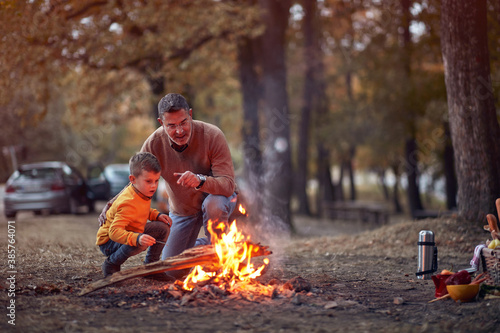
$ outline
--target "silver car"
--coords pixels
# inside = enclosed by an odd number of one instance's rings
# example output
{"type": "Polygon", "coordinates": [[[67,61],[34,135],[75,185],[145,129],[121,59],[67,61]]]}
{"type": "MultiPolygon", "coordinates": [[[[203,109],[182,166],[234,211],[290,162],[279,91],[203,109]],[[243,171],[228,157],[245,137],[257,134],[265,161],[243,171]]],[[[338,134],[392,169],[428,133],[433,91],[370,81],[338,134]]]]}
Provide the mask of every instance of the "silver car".
{"type": "MultiPolygon", "coordinates": [[[[96,196],[88,185],[85,179],[80,172],[76,169],[63,162],[44,162],[21,165],[9,178],[6,184],[4,199],[4,207],[5,215],[9,218],[15,217],[17,212],[22,211],[34,211],[36,215],[44,211],[48,211],[52,213],[69,213],[76,214],[81,206],[87,206],[89,211],[93,210],[96,196]]],[[[107,185],[107,192],[109,195],[109,185],[107,185]]],[[[101,184],[95,188],[102,188],[101,184]]]]}
{"type": "Polygon", "coordinates": [[[121,191],[125,186],[129,184],[129,175],[130,173],[129,168],[129,164],[110,164],[104,168],[104,178],[109,182],[111,190],[110,191],[111,197],[113,197],[121,191]]]}

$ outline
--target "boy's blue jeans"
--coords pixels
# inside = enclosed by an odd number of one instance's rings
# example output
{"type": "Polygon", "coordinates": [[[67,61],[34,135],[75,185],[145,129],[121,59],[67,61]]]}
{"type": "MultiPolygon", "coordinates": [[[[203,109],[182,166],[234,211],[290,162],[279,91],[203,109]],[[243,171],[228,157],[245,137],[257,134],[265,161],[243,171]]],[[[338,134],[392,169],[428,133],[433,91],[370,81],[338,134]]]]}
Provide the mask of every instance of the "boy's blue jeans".
{"type": "MultiPolygon", "coordinates": [[[[99,246],[102,253],[107,256],[110,262],[117,265],[121,265],[129,258],[146,250],[147,246],[132,246],[115,242],[110,239],[106,243],[99,246]]],[[[165,242],[169,236],[169,228],[164,222],[158,221],[153,221],[146,223],[145,228],[143,233],[151,236],[158,240],[165,242]]],[[[160,243],[153,244],[155,245],[150,246],[144,262],[145,264],[158,261],[161,253],[165,245],[160,243]]]]}
{"type": "MultiPolygon", "coordinates": [[[[172,213],[169,214],[172,220],[172,225],[167,243],[162,253],[162,260],[180,254],[185,250],[194,246],[210,244],[210,235],[207,229],[208,221],[228,222],[229,217],[233,211],[236,205],[236,198],[237,194],[233,193],[230,197],[209,194],[202,203],[202,208],[200,212],[194,215],[188,216],[179,216],[172,213]],[[204,228],[205,238],[197,238],[202,225],[204,228]]],[[[186,274],[189,270],[170,271],[166,274],[179,278],[186,274]]]]}

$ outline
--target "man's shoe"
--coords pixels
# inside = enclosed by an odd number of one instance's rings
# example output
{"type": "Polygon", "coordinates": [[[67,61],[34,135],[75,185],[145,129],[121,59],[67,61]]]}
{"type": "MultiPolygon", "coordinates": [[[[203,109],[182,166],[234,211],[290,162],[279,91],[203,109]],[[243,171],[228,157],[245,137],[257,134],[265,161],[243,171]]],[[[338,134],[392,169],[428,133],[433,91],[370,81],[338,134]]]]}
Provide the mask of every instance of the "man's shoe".
{"type": "Polygon", "coordinates": [[[159,281],[170,282],[174,282],[176,279],[172,276],[171,276],[164,272],[159,272],[161,273],[156,273],[144,276],[144,278],[151,279],[159,281]]]}
{"type": "Polygon", "coordinates": [[[120,271],[120,265],[117,265],[109,261],[109,258],[107,258],[102,265],[102,269],[104,276],[105,277],[106,277],[120,271]]]}

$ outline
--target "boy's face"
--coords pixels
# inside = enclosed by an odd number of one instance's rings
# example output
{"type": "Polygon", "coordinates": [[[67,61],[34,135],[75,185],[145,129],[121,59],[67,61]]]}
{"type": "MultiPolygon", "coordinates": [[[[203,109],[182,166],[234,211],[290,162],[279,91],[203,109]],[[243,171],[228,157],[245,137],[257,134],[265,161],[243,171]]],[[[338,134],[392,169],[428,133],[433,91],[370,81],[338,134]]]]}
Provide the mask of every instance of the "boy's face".
{"type": "Polygon", "coordinates": [[[132,175],[129,175],[130,182],[143,194],[150,197],[153,196],[158,186],[159,181],[160,177],[160,172],[156,173],[151,171],[142,170],[140,176],[136,177],[132,175]]]}

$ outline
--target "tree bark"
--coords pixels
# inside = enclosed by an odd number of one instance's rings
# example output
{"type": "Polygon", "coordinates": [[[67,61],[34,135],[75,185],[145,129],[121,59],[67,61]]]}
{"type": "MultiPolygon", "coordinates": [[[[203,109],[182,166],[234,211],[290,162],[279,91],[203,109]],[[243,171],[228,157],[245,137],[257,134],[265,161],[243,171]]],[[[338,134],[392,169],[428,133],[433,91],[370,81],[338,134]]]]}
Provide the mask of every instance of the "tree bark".
{"type": "Polygon", "coordinates": [[[448,123],[443,124],[445,128],[444,130],[446,138],[443,156],[443,164],[445,179],[445,185],[446,199],[447,209],[451,210],[457,208],[457,204],[456,199],[458,189],[457,188],[457,181],[455,172],[454,159],[454,155],[453,148],[451,140],[451,136],[448,123]]]}
{"type": "Polygon", "coordinates": [[[339,174],[339,178],[337,184],[335,184],[334,189],[334,200],[343,201],[345,200],[344,187],[343,181],[344,179],[344,175],[346,167],[346,165],[345,161],[341,161],[340,166],[339,174]]]}
{"type": "Polygon", "coordinates": [[[330,170],[330,166],[329,151],[325,147],[323,143],[319,142],[316,147],[317,151],[317,164],[318,172],[317,170],[318,190],[318,195],[316,201],[317,205],[316,208],[318,216],[321,216],[324,202],[330,202],[334,201],[334,188],[333,184],[330,170]]]}
{"type": "Polygon", "coordinates": [[[377,173],[379,177],[379,181],[382,188],[383,193],[385,201],[389,201],[390,197],[389,194],[389,190],[386,182],[386,178],[385,176],[386,170],[382,168],[381,168],[377,173]]]}
{"type": "Polygon", "coordinates": [[[355,182],[354,159],[355,155],[355,150],[356,150],[355,146],[352,146],[349,150],[349,159],[347,162],[347,166],[349,179],[350,193],[350,200],[354,202],[357,198],[357,196],[355,182]]]}
{"type": "Polygon", "coordinates": [[[318,47],[319,47],[316,36],[317,32],[315,29],[314,21],[317,9],[315,1],[305,0],[302,5],[305,13],[302,24],[304,37],[304,55],[306,66],[304,82],[303,99],[303,104],[301,112],[301,121],[298,129],[299,133],[299,139],[297,155],[296,189],[295,191],[299,205],[297,213],[305,215],[311,215],[306,189],[307,187],[310,128],[312,110],[314,106],[315,86],[315,74],[318,68],[318,47]]]}
{"type": "Polygon", "coordinates": [[[259,4],[262,9],[265,31],[262,37],[262,58],[263,106],[265,118],[265,148],[263,153],[265,193],[264,191],[266,212],[270,218],[281,221],[292,229],[290,211],[290,204],[292,185],[292,167],[291,162],[290,123],[286,79],[285,46],[285,33],[288,25],[289,9],[292,1],[286,0],[260,0],[259,4]]]}
{"type": "MultiPolygon", "coordinates": [[[[350,200],[355,201],[357,197],[356,192],[354,170],[354,160],[356,149],[355,143],[351,143],[348,154],[348,160],[346,161],[346,165],[348,172],[349,177],[350,193],[350,200]]],[[[346,88],[349,104],[351,107],[351,126],[355,127],[355,114],[356,110],[354,106],[354,97],[352,85],[352,73],[349,69],[345,75],[345,80],[346,88]]]]}
{"type": "MultiPolygon", "coordinates": [[[[408,185],[407,192],[409,210],[412,217],[416,218],[416,212],[423,210],[423,208],[418,181],[419,175],[418,154],[419,154],[416,137],[416,112],[413,106],[410,102],[411,98],[410,93],[406,93],[405,100],[405,112],[409,113],[407,124],[409,135],[405,142],[405,164],[407,168],[406,173],[408,185]]],[[[403,64],[403,68],[406,78],[406,84],[411,86],[411,68],[412,46],[410,27],[411,23],[411,14],[410,10],[413,2],[412,0],[401,0],[402,15],[401,32],[402,30],[403,64]]]]}
{"type": "Polygon", "coordinates": [[[242,128],[243,148],[244,170],[244,176],[248,184],[248,191],[244,192],[245,199],[246,204],[250,205],[249,209],[256,212],[262,211],[262,197],[260,194],[262,187],[262,156],[260,146],[259,127],[258,103],[260,98],[259,87],[259,78],[257,72],[256,40],[245,37],[238,42],[238,64],[239,76],[243,100],[243,124],[242,128]]]}
{"type": "Polygon", "coordinates": [[[454,157],[458,186],[458,205],[459,215],[467,220],[484,221],[487,214],[495,211],[494,202],[500,195],[500,128],[496,115],[490,72],[487,30],[486,0],[465,0],[461,1],[443,0],[441,19],[441,42],[444,65],[451,135],[455,157],[454,157]]]}
{"type": "Polygon", "coordinates": [[[400,175],[399,166],[396,164],[392,166],[392,170],[394,174],[395,180],[393,188],[393,197],[394,211],[395,213],[399,213],[403,212],[401,204],[399,198],[399,187],[400,175]]]}
{"type": "Polygon", "coordinates": [[[407,191],[409,210],[412,217],[416,217],[416,212],[423,210],[423,206],[422,204],[418,182],[418,177],[419,173],[418,168],[418,149],[416,141],[413,137],[406,140],[405,149],[405,161],[407,166],[406,171],[408,186],[407,191]]]}

